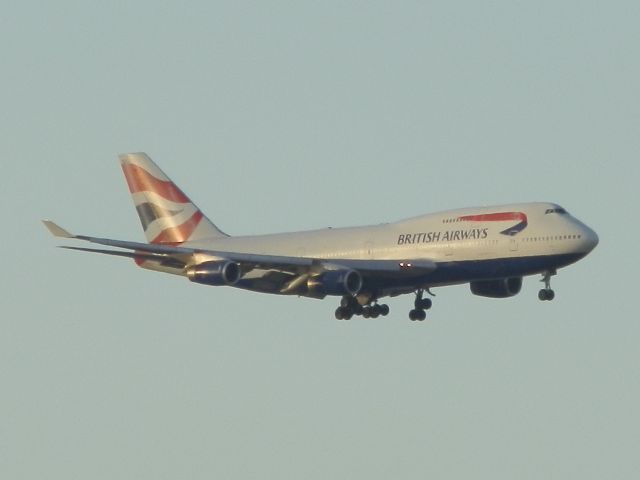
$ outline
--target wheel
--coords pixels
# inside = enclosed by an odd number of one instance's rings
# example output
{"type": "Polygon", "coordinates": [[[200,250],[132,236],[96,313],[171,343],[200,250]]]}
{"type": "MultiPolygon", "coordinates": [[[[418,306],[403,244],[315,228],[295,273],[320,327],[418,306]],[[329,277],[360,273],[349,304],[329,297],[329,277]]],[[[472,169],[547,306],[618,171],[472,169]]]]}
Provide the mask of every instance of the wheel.
{"type": "Polygon", "coordinates": [[[414,321],[418,319],[418,310],[417,310],[414,309],[409,312],[409,319],[412,321],[414,321]]]}
{"type": "Polygon", "coordinates": [[[432,300],[429,298],[425,298],[421,300],[421,305],[422,310],[427,310],[431,308],[432,306],[432,300]]]}
{"type": "Polygon", "coordinates": [[[390,310],[388,305],[384,304],[380,306],[381,311],[381,315],[383,316],[387,316],[389,314],[390,310]]]}
{"type": "Polygon", "coordinates": [[[538,298],[543,301],[550,301],[554,299],[555,297],[555,292],[551,289],[541,289],[538,294],[538,298]]]}
{"type": "Polygon", "coordinates": [[[419,310],[417,311],[418,313],[417,320],[420,321],[424,321],[426,318],[426,312],[423,310],[419,310]]]}
{"type": "Polygon", "coordinates": [[[418,310],[427,310],[431,308],[432,306],[432,301],[430,298],[426,298],[420,299],[417,298],[414,303],[415,309],[418,310]]]}
{"type": "Polygon", "coordinates": [[[370,318],[371,316],[371,308],[367,306],[364,306],[362,310],[362,314],[363,318],[370,318]]]}
{"type": "Polygon", "coordinates": [[[372,307],[372,313],[374,318],[376,318],[382,314],[382,309],[380,305],[377,304],[372,307]]]}
{"type": "Polygon", "coordinates": [[[338,307],[335,312],[335,315],[336,319],[341,320],[349,320],[351,319],[353,315],[353,311],[351,309],[344,307],[338,307]]]}

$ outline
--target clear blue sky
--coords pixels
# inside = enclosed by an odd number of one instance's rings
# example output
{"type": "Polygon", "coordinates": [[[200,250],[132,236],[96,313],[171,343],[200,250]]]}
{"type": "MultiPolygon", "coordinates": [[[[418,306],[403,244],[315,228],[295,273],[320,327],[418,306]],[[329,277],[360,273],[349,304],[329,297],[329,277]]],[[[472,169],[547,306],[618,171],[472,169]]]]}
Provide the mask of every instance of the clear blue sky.
{"type": "Polygon", "coordinates": [[[0,477],[16,479],[160,479],[189,478],[266,479],[389,478],[590,479],[637,477],[640,470],[640,367],[637,295],[640,120],[640,7],[638,2],[148,2],[24,2],[5,5],[1,18],[0,211],[4,220],[0,352],[0,477]],[[332,315],[336,302],[277,297],[192,285],[184,279],[140,270],[127,260],[62,251],[39,222],[48,217],[77,232],[134,240],[144,239],[117,161],[118,152],[146,150],[221,228],[233,235],[390,221],[431,211],[471,205],[540,200],[557,201],[600,233],[601,244],[589,257],[554,277],[555,302],[537,301],[538,278],[528,278],[519,297],[497,301],[472,296],[465,286],[440,289],[427,323],[408,322],[409,296],[391,300],[387,319],[336,322],[332,315]]]}

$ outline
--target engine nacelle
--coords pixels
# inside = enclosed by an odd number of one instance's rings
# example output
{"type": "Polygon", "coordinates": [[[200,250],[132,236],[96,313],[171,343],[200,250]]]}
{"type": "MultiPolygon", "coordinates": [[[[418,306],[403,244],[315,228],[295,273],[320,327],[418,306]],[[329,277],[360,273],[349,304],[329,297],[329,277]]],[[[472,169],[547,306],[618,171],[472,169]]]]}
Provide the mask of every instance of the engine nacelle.
{"type": "Polygon", "coordinates": [[[331,270],[315,276],[311,277],[307,280],[307,287],[309,296],[321,298],[327,295],[346,295],[355,296],[360,292],[363,283],[361,275],[356,270],[344,269],[342,270],[331,270]]]}
{"type": "Polygon", "coordinates": [[[186,274],[190,281],[197,283],[214,286],[234,285],[241,278],[241,269],[239,264],[231,261],[209,261],[199,264],[190,266],[186,270],[186,274]]]}
{"type": "Polygon", "coordinates": [[[519,293],[521,289],[523,280],[522,277],[512,277],[495,280],[479,281],[471,282],[470,285],[471,292],[476,295],[493,298],[504,298],[511,297],[519,293]]]}

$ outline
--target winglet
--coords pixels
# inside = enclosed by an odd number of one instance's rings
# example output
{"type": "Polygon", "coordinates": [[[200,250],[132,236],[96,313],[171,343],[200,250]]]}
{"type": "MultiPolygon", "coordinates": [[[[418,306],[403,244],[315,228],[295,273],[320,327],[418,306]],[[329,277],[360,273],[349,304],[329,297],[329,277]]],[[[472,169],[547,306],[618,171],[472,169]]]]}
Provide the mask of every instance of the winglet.
{"type": "Polygon", "coordinates": [[[58,225],[54,222],[49,220],[43,220],[44,225],[45,225],[52,235],[57,237],[68,238],[75,238],[75,235],[72,234],[58,225]]]}

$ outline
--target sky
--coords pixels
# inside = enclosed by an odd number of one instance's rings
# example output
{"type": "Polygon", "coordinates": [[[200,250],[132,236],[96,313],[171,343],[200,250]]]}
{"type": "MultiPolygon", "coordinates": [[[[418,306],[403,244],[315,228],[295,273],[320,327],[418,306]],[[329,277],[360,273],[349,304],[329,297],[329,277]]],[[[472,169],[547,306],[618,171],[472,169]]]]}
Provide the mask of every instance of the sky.
{"type": "Polygon", "coordinates": [[[636,299],[640,130],[640,3],[631,1],[448,2],[150,2],[26,1],[5,5],[1,18],[0,213],[4,221],[0,328],[0,477],[16,479],[171,479],[482,478],[499,479],[634,478],[640,474],[640,353],[636,299]],[[409,322],[410,295],[389,300],[391,315],[375,320],[336,321],[332,315],[338,301],[282,297],[191,284],[183,278],[138,269],[130,260],[60,250],[39,221],[49,217],[74,232],[137,241],[144,239],[116,158],[119,152],[146,151],[222,230],[237,235],[380,223],[450,208],[528,201],[556,201],[598,232],[601,244],[588,257],[553,277],[554,302],[538,302],[539,277],[528,277],[520,295],[500,301],[473,296],[465,286],[435,289],[434,306],[425,322],[409,322]]]}

